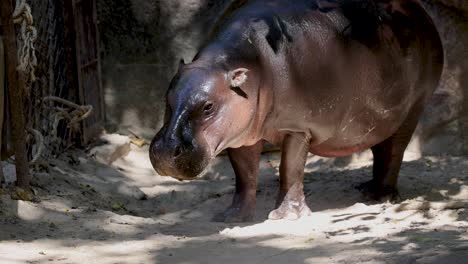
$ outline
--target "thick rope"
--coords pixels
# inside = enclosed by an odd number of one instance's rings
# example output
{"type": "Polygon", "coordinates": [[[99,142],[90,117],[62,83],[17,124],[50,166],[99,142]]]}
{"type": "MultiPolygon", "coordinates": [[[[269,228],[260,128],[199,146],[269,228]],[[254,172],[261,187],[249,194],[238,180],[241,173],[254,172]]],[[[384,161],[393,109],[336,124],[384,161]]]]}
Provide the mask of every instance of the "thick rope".
{"type": "Polygon", "coordinates": [[[93,108],[91,105],[84,105],[82,106],[59,97],[52,96],[48,96],[43,99],[43,103],[50,101],[56,102],[64,105],[70,108],[55,107],[56,113],[55,115],[52,134],[55,141],[57,138],[57,129],[60,121],[64,120],[68,121],[68,127],[72,130],[78,130],[79,128],[78,124],[85,119],[91,115],[93,108]],[[70,113],[70,109],[75,109],[70,113]]]}
{"type": "Polygon", "coordinates": [[[28,82],[34,82],[36,79],[35,73],[35,69],[37,65],[37,58],[35,52],[34,42],[36,41],[37,37],[37,31],[33,24],[33,19],[30,6],[26,2],[26,0],[16,0],[16,4],[15,9],[13,13],[13,20],[15,24],[20,24],[21,28],[19,36],[19,46],[18,50],[19,64],[17,69],[25,74],[28,78],[28,82]]]}
{"type": "Polygon", "coordinates": [[[64,117],[70,120],[70,126],[80,122],[88,117],[92,113],[93,109],[94,108],[90,105],[86,105],[82,106],[59,97],[52,96],[48,96],[43,99],[44,102],[50,101],[54,101],[65,105],[71,108],[72,108],[76,109],[69,114],[67,110],[62,108],[59,112],[61,112],[64,117]]]}
{"type": "Polygon", "coordinates": [[[33,135],[37,146],[36,154],[35,154],[30,162],[30,165],[35,165],[41,157],[44,151],[45,147],[44,143],[44,139],[41,133],[35,129],[29,128],[26,130],[33,135]]]}

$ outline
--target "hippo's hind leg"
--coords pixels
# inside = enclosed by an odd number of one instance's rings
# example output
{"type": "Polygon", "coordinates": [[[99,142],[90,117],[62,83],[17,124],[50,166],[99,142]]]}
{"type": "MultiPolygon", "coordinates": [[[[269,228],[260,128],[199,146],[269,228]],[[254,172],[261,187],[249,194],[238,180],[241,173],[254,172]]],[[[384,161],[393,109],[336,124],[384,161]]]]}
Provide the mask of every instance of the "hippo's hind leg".
{"type": "Polygon", "coordinates": [[[248,146],[235,149],[228,149],[228,154],[236,176],[236,188],[232,203],[230,207],[222,213],[215,216],[212,220],[219,222],[242,222],[251,221],[254,219],[256,203],[256,199],[257,179],[259,171],[259,164],[263,143],[264,142],[260,141],[252,146],[248,146]]]}
{"type": "Polygon", "coordinates": [[[276,205],[277,209],[273,210],[269,215],[269,219],[283,219],[294,220],[304,216],[310,215],[311,212],[305,201],[303,189],[304,168],[309,150],[309,139],[302,133],[293,133],[295,134],[286,135],[283,141],[282,154],[280,168],[280,185],[278,197],[276,205]]]}
{"type": "Polygon", "coordinates": [[[404,154],[405,151],[410,141],[418,122],[418,119],[422,111],[422,106],[419,105],[414,107],[405,121],[402,125],[393,135],[382,142],[376,145],[371,148],[374,157],[373,168],[373,179],[358,186],[357,189],[361,190],[367,197],[376,200],[385,199],[394,200],[398,197],[397,184],[398,177],[404,154]]]}

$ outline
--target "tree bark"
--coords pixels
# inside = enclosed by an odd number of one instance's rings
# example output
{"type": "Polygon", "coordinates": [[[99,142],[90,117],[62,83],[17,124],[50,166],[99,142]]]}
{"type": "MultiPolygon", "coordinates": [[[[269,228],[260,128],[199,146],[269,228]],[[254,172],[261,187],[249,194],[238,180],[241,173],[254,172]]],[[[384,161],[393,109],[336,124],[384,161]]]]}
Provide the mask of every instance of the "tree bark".
{"type": "Polygon", "coordinates": [[[3,140],[3,133],[2,135],[3,129],[4,119],[5,99],[5,94],[4,96],[5,89],[4,85],[5,77],[4,75],[5,71],[5,63],[4,56],[3,39],[1,35],[0,36],[0,185],[4,180],[4,178],[2,164],[1,162],[2,158],[2,148],[4,143],[3,140]]]}
{"type": "Polygon", "coordinates": [[[4,48],[6,60],[7,80],[11,111],[11,128],[12,142],[14,147],[17,178],[17,186],[22,188],[29,191],[30,181],[29,169],[27,153],[25,127],[23,96],[25,88],[25,82],[21,75],[16,68],[18,64],[17,51],[16,35],[12,17],[13,7],[10,0],[2,0],[0,6],[0,12],[4,41],[4,48]]]}

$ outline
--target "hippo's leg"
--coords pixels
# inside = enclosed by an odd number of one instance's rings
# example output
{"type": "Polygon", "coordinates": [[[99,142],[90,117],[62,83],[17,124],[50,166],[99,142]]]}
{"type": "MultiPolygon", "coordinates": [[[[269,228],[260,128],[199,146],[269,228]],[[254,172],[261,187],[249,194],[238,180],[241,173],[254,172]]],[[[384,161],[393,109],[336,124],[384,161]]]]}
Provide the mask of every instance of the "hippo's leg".
{"type": "MultiPolygon", "coordinates": [[[[376,200],[385,199],[394,200],[398,198],[397,184],[398,176],[405,150],[409,143],[418,122],[418,118],[422,110],[413,110],[401,127],[390,137],[384,141],[376,145],[371,148],[374,157],[373,168],[373,179],[358,186],[357,189],[361,190],[367,197],[376,200]]],[[[422,109],[422,107],[414,107],[417,109],[422,109]]]]}
{"type": "Polygon", "coordinates": [[[235,149],[228,149],[228,154],[236,176],[236,188],[232,204],[228,209],[214,217],[213,220],[219,222],[242,222],[251,221],[254,219],[256,203],[257,179],[259,171],[259,164],[263,143],[264,142],[260,141],[252,146],[243,147],[235,149]]]}
{"type": "Polygon", "coordinates": [[[282,154],[280,168],[280,184],[279,193],[276,206],[278,208],[274,210],[269,214],[269,219],[284,219],[293,220],[312,214],[306,203],[303,188],[304,168],[309,150],[309,139],[302,133],[294,133],[296,134],[286,135],[283,141],[282,154]]]}

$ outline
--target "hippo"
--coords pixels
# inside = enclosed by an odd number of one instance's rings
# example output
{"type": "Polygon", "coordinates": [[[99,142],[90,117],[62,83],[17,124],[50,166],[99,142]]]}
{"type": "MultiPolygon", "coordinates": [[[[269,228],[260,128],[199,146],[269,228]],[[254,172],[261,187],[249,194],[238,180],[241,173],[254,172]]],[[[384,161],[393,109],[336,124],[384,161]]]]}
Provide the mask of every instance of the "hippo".
{"type": "Polygon", "coordinates": [[[153,166],[159,175],[173,177],[180,180],[191,180],[202,174],[215,156],[226,150],[235,174],[235,191],[232,203],[227,209],[214,217],[214,221],[235,222],[252,221],[255,215],[257,180],[262,149],[265,142],[280,147],[279,188],[275,209],[269,213],[268,218],[293,220],[310,215],[311,211],[306,203],[303,189],[304,167],[309,153],[325,157],[340,157],[370,149],[373,154],[373,174],[371,180],[358,186],[360,190],[375,199],[394,196],[397,192],[397,179],[405,150],[415,130],[420,116],[438,85],[444,62],[443,48],[438,32],[419,0],[251,0],[247,1],[234,1],[237,6],[218,23],[212,37],[202,46],[190,64],[182,62],[167,91],[163,126],[151,142],[149,154],[153,166]]]}

